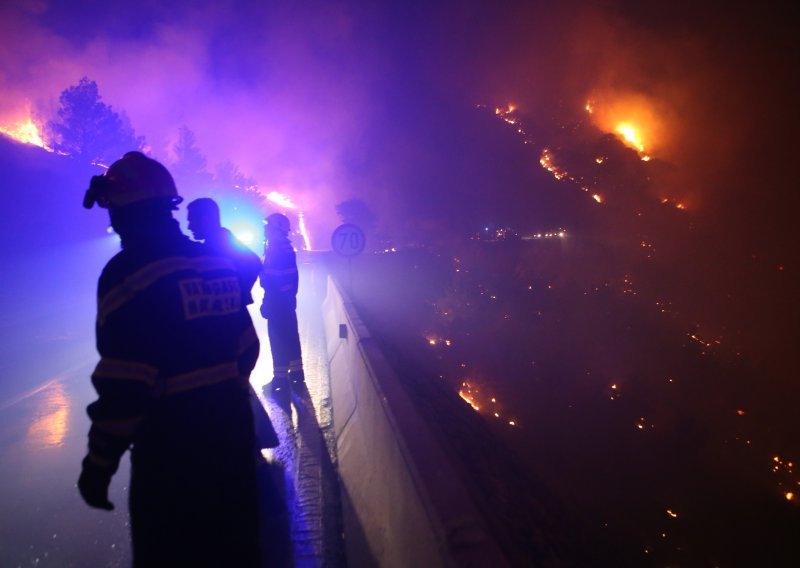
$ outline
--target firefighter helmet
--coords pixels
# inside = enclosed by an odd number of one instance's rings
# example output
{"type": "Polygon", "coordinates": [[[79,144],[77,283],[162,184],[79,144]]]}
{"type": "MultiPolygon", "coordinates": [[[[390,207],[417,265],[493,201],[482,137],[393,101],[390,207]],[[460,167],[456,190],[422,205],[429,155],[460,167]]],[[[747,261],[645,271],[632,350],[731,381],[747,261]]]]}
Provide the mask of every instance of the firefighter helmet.
{"type": "Polygon", "coordinates": [[[290,231],[290,220],[284,215],[279,213],[275,213],[270,215],[265,219],[266,229],[272,231],[273,229],[276,233],[287,236],[290,231]]]}
{"type": "Polygon", "coordinates": [[[102,176],[93,176],[89,188],[86,192],[83,203],[84,207],[90,209],[96,202],[99,207],[110,209],[125,206],[136,202],[153,199],[169,200],[173,207],[183,200],[178,194],[176,186],[170,173],[162,164],[137,151],[127,152],[120,160],[113,163],[102,176]]]}

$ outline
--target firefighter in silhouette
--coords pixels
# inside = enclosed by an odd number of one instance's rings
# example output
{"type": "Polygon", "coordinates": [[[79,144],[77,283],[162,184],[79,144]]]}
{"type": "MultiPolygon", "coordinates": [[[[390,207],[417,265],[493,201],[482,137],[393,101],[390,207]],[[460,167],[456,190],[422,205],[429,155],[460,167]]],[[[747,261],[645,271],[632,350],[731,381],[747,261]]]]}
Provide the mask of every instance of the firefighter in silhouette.
{"type": "Polygon", "coordinates": [[[108,262],[99,279],[96,330],[100,360],[91,377],[99,398],[87,408],[91,423],[88,453],[83,462],[77,489],[91,507],[112,510],[107,489],[125,451],[131,449],[131,475],[129,500],[134,567],[215,566],[255,567],[260,565],[253,416],[248,398],[248,378],[259,354],[259,343],[242,299],[239,276],[231,261],[183,235],[171,213],[181,201],[170,173],[159,163],[138,152],[128,152],[102,175],[93,177],[83,202],[86,209],[96,204],[108,210],[112,226],[121,238],[122,250],[108,262]]]}
{"type": "MultiPolygon", "coordinates": [[[[238,271],[243,301],[247,306],[253,303],[251,292],[262,268],[261,258],[237,239],[230,230],[221,226],[221,217],[218,204],[212,198],[199,198],[187,204],[187,214],[188,228],[196,240],[201,241],[215,253],[229,258],[238,271]]],[[[259,401],[256,393],[252,391],[250,401],[254,417],[258,441],[257,450],[275,447],[280,443],[269,416],[259,401]]]]}
{"type": "Polygon", "coordinates": [[[257,255],[237,239],[230,230],[221,226],[221,218],[218,204],[212,198],[199,198],[189,203],[187,207],[188,228],[196,240],[202,241],[217,253],[229,257],[233,262],[239,272],[240,276],[242,294],[246,305],[252,304],[251,290],[261,270],[261,260],[257,255]]]}
{"type": "Polygon", "coordinates": [[[266,243],[263,268],[260,275],[260,283],[265,292],[260,314],[267,320],[268,334],[273,362],[273,376],[271,387],[273,395],[287,394],[289,385],[299,390],[305,386],[304,375],[296,312],[296,297],[298,290],[298,272],[295,252],[288,237],[290,230],[290,220],[284,215],[277,213],[268,216],[265,221],[265,231],[266,243]]]}

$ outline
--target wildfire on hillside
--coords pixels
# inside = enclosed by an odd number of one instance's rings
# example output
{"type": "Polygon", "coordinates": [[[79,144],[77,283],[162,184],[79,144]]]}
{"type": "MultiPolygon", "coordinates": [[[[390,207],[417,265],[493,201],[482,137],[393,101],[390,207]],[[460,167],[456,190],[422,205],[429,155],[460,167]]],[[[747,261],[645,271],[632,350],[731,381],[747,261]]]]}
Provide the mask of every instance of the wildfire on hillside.
{"type": "Polygon", "coordinates": [[[475,411],[488,414],[495,419],[502,420],[510,426],[517,426],[517,421],[503,416],[500,405],[496,397],[492,396],[484,396],[481,400],[480,390],[468,380],[462,382],[458,393],[460,397],[472,407],[475,411]]]}
{"type": "Polygon", "coordinates": [[[52,151],[45,143],[41,133],[40,127],[33,119],[30,115],[29,109],[22,117],[18,117],[5,121],[3,125],[0,125],[0,133],[19,142],[26,144],[34,145],[47,150],[52,151]]]}
{"type": "MultiPolygon", "coordinates": [[[[584,192],[589,192],[590,189],[585,181],[574,176],[556,163],[553,152],[549,147],[544,147],[541,152],[539,158],[539,162],[542,167],[553,175],[556,180],[561,181],[566,180],[575,184],[584,192]]],[[[495,107],[494,114],[499,118],[514,128],[516,132],[522,139],[524,144],[533,144],[533,140],[528,135],[524,129],[520,119],[516,115],[518,107],[512,104],[509,104],[504,107],[495,107]]],[[[602,203],[605,201],[594,194],[592,197],[597,203],[602,203]]],[[[481,104],[477,107],[483,108],[481,104]]]]}
{"type": "Polygon", "coordinates": [[[592,123],[602,131],[614,133],[627,146],[637,151],[642,162],[651,160],[648,149],[655,145],[659,132],[663,130],[663,123],[654,111],[655,104],[641,96],[629,95],[618,95],[613,97],[607,97],[612,101],[604,100],[602,105],[594,98],[587,101],[584,107],[585,111],[590,115],[592,123]]]}
{"type": "MultiPolygon", "coordinates": [[[[656,114],[656,103],[641,96],[627,95],[616,95],[600,102],[593,98],[586,101],[583,110],[589,115],[591,124],[603,132],[615,135],[624,145],[636,151],[641,161],[648,162],[652,159],[652,150],[663,144],[659,139],[666,131],[665,120],[656,114]]],[[[570,173],[558,159],[551,147],[543,146],[538,158],[540,166],[551,173],[556,180],[570,182],[585,192],[598,204],[606,204],[606,195],[597,192],[597,180],[588,179],[582,175],[570,173]]],[[[525,145],[534,144],[534,141],[526,130],[519,116],[519,107],[514,104],[494,107],[494,115],[513,128],[525,145]]],[[[672,198],[662,198],[661,203],[670,205],[680,210],[685,210],[687,206],[684,200],[672,198]]],[[[604,155],[599,155],[594,158],[594,162],[598,167],[606,164],[608,158],[604,155]]],[[[486,105],[477,105],[478,108],[487,108],[486,105]]]]}

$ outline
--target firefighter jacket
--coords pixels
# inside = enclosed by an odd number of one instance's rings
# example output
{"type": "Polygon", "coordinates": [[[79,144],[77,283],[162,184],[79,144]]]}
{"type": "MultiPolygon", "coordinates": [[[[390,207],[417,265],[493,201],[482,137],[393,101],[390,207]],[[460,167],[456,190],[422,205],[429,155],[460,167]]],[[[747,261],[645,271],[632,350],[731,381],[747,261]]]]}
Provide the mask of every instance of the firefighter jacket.
{"type": "Polygon", "coordinates": [[[260,276],[260,283],[265,292],[261,309],[262,315],[268,319],[275,316],[292,312],[296,309],[296,298],[299,278],[295,252],[288,238],[272,239],[265,250],[264,264],[260,276]]]}
{"type": "Polygon", "coordinates": [[[101,358],[91,378],[99,398],[87,408],[91,422],[87,463],[112,475],[125,451],[133,444],[133,467],[140,463],[158,463],[159,468],[182,463],[190,468],[192,460],[215,459],[202,456],[225,450],[225,439],[231,431],[245,438],[254,434],[248,400],[248,377],[258,358],[259,345],[253,325],[242,301],[239,277],[229,258],[211,254],[207,246],[187,239],[175,224],[141,238],[109,260],[98,283],[97,348],[101,358]]]}
{"type": "Polygon", "coordinates": [[[239,273],[242,294],[245,305],[253,303],[251,291],[261,270],[262,264],[260,258],[252,251],[235,237],[231,231],[223,227],[215,233],[205,239],[205,244],[212,249],[215,253],[224,255],[231,259],[239,273]]]}

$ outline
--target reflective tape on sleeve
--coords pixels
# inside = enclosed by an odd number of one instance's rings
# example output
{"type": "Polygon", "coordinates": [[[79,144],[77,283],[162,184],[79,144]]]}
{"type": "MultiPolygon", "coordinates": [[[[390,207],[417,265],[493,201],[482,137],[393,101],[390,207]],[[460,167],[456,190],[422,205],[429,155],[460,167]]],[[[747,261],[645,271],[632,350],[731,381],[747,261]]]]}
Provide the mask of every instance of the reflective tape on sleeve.
{"type": "Polygon", "coordinates": [[[122,283],[113,288],[102,297],[98,299],[98,324],[102,326],[109,315],[129,302],[138,294],[149,287],[162,278],[182,271],[191,270],[201,273],[222,270],[229,270],[236,271],[232,261],[224,257],[206,256],[193,258],[187,257],[167,257],[149,264],[125,278],[122,283]]]}
{"type": "Polygon", "coordinates": [[[93,380],[125,380],[142,382],[149,386],[153,386],[158,372],[155,368],[144,363],[103,357],[98,363],[92,376],[93,380]]]}
{"type": "Polygon", "coordinates": [[[142,416],[133,418],[110,420],[97,420],[93,421],[93,426],[98,430],[104,434],[120,438],[129,438],[133,436],[142,421],[142,416]]]}
{"type": "Polygon", "coordinates": [[[164,379],[163,392],[166,395],[173,395],[216,384],[232,379],[239,379],[238,363],[234,362],[227,362],[216,366],[199,369],[186,373],[169,377],[164,379]]]}
{"type": "Polygon", "coordinates": [[[116,462],[98,455],[93,452],[89,452],[88,459],[95,465],[103,469],[109,470],[116,468],[116,462]]]}

